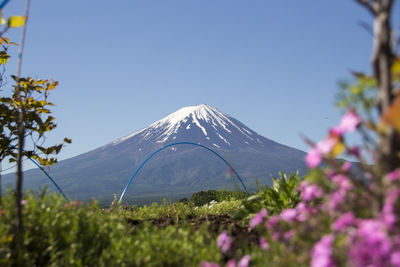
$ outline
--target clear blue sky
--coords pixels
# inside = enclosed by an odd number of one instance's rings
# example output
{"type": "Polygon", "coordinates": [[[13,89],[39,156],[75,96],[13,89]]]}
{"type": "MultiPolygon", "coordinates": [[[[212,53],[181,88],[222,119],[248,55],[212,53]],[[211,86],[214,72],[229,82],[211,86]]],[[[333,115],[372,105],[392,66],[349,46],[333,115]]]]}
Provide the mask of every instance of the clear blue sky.
{"type": "MultiPolygon", "coordinates": [[[[352,0],[323,1],[319,0],[292,0],[282,1],[260,0],[131,0],[106,1],[100,0],[71,0],[67,1],[45,0],[32,0],[23,65],[23,74],[41,78],[50,77],[61,82],[51,99],[57,106],[53,109],[58,122],[58,129],[48,138],[49,144],[61,140],[65,136],[73,139],[73,143],[66,148],[59,158],[64,159],[91,150],[144,127],[184,106],[202,104],[209,104],[238,119],[263,136],[284,144],[304,150],[309,150],[298,134],[302,133],[315,140],[323,139],[328,128],[339,122],[340,114],[333,104],[338,80],[350,77],[350,70],[370,71],[369,61],[372,45],[371,35],[357,24],[362,21],[372,24],[371,16],[352,0]]],[[[23,14],[24,0],[12,0],[3,11],[5,16],[23,14]]],[[[20,29],[15,29],[9,35],[14,41],[19,42],[20,29]]],[[[400,6],[398,0],[393,13],[400,19],[400,6]]],[[[15,63],[7,67],[13,73],[15,63]]],[[[398,18],[394,24],[397,28],[400,24],[398,18]]]]}

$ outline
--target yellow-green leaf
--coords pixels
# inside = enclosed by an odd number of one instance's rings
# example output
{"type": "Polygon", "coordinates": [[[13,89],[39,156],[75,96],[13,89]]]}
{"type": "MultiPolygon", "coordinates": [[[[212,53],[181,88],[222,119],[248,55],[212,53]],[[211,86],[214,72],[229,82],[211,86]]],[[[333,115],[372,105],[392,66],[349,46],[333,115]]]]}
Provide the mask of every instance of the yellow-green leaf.
{"type": "Polygon", "coordinates": [[[7,63],[8,60],[10,56],[4,51],[0,51],[0,64],[4,64],[7,63]]]}
{"type": "Polygon", "coordinates": [[[10,17],[8,21],[8,25],[10,28],[23,27],[25,25],[26,19],[24,16],[13,16],[11,17],[10,17]]]}

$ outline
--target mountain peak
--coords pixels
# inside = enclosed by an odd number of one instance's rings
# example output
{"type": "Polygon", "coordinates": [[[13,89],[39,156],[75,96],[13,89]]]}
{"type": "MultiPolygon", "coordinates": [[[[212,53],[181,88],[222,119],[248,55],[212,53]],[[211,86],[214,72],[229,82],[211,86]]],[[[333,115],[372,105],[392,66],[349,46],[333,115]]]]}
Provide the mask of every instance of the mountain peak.
{"type": "Polygon", "coordinates": [[[201,143],[207,144],[219,148],[225,148],[232,147],[233,142],[241,138],[241,146],[248,146],[252,143],[258,146],[262,145],[262,142],[256,133],[235,119],[213,107],[205,104],[183,107],[175,112],[139,131],[113,142],[113,146],[138,135],[142,141],[148,141],[152,140],[156,143],[176,142],[179,141],[203,140],[201,143]]]}

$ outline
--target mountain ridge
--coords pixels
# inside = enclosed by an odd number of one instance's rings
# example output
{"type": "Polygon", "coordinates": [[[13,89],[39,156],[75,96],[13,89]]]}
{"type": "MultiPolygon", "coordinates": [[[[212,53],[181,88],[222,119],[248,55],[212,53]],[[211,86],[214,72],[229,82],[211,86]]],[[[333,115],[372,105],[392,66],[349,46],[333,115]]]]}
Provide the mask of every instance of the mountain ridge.
{"type": "MultiPolygon", "coordinates": [[[[74,198],[110,198],[113,193],[120,193],[137,167],[142,163],[145,158],[158,149],[175,142],[191,142],[200,144],[214,150],[230,162],[243,179],[247,187],[255,188],[255,177],[262,183],[270,184],[272,175],[277,176],[278,171],[304,171],[304,152],[278,143],[260,135],[239,121],[211,106],[202,104],[182,108],[140,130],[95,149],[71,158],[61,161],[51,169],[51,173],[64,192],[74,198]]],[[[216,189],[236,183],[226,176],[227,169],[225,165],[212,157],[209,152],[197,148],[186,146],[174,146],[158,154],[143,168],[127,193],[137,196],[158,192],[178,193],[208,189],[216,189]]],[[[43,175],[37,170],[30,170],[25,172],[27,179],[25,184],[27,188],[37,188],[39,184],[45,184],[43,175]]]]}

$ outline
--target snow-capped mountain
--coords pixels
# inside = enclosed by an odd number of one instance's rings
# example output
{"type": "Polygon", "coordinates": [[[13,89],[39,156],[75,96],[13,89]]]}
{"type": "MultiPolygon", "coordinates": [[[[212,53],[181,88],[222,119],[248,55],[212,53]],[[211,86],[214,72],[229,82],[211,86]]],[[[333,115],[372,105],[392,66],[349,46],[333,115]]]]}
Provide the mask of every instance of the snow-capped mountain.
{"type": "MultiPolygon", "coordinates": [[[[177,142],[190,142],[200,144],[214,150],[230,162],[243,179],[248,188],[255,188],[257,179],[261,184],[270,183],[272,176],[277,176],[279,171],[287,172],[305,169],[304,160],[305,153],[296,149],[277,143],[258,134],[239,121],[213,107],[202,104],[203,105],[185,107],[150,125],[125,137],[116,140],[97,149],[60,162],[51,169],[52,176],[64,191],[73,198],[87,199],[93,197],[110,199],[113,193],[120,194],[134,171],[153,152],[167,145],[177,142]]],[[[208,151],[194,146],[173,146],[154,156],[140,171],[126,194],[127,199],[142,195],[158,195],[162,197],[180,195],[186,196],[203,189],[230,187],[236,183],[227,173],[228,169],[226,165],[208,151]]],[[[38,185],[52,187],[39,170],[28,170],[26,174],[26,187],[34,187],[38,185]]]]}
{"type": "Polygon", "coordinates": [[[107,148],[121,144],[130,143],[136,143],[142,145],[159,144],[160,146],[170,144],[179,141],[185,141],[194,142],[216,149],[220,149],[226,151],[264,151],[266,146],[275,143],[259,135],[239,121],[209,105],[201,104],[202,105],[184,107],[177,111],[141,130],[119,139],[104,147],[107,148]]]}

